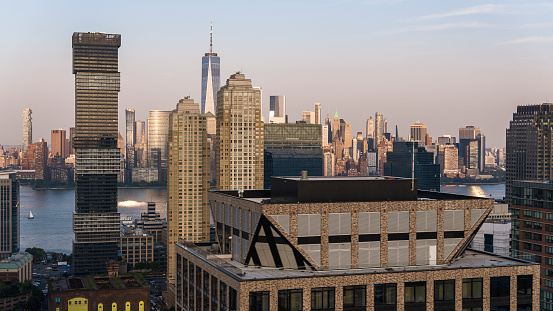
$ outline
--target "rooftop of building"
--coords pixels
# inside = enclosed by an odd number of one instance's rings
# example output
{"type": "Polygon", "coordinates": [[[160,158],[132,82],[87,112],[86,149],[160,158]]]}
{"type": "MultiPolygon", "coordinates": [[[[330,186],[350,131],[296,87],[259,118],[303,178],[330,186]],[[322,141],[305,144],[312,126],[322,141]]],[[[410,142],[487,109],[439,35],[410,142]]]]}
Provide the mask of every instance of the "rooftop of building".
{"type": "Polygon", "coordinates": [[[535,188],[544,189],[553,189],[553,179],[547,181],[529,180],[516,180],[512,182],[512,186],[518,186],[535,188]]]}
{"type": "Polygon", "coordinates": [[[372,177],[329,177],[295,176],[293,177],[271,177],[271,190],[246,190],[212,191],[212,193],[231,196],[258,203],[267,204],[300,203],[355,202],[398,201],[457,200],[492,200],[490,199],[431,191],[417,190],[417,179],[384,176],[372,177]]]}
{"type": "Polygon", "coordinates": [[[52,281],[50,291],[58,291],[81,290],[85,289],[88,290],[106,290],[121,289],[145,287],[149,287],[148,283],[140,277],[134,274],[124,274],[126,275],[112,276],[97,276],[77,277],[65,278],[52,281]]]}
{"type": "Polygon", "coordinates": [[[321,277],[354,275],[367,274],[380,274],[414,272],[446,270],[486,268],[520,266],[538,265],[538,264],[524,260],[506,257],[486,252],[469,249],[465,253],[450,264],[438,265],[389,267],[326,270],[314,271],[316,270],[302,270],[278,268],[251,266],[244,265],[237,261],[231,260],[229,255],[214,255],[209,252],[207,247],[200,247],[190,243],[184,244],[179,242],[177,245],[196,257],[214,267],[238,281],[257,281],[288,278],[321,277]]]}
{"type": "Polygon", "coordinates": [[[0,261],[0,269],[12,269],[17,268],[24,264],[30,260],[32,260],[33,256],[31,254],[23,252],[24,253],[16,253],[7,258],[0,261]]]}

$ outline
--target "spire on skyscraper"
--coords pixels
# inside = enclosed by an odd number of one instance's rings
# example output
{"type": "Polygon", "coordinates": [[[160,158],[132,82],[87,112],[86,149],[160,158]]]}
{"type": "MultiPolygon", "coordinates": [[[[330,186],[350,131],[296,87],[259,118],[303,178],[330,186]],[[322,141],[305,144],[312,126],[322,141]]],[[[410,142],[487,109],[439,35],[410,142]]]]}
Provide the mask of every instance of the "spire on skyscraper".
{"type": "Polygon", "coordinates": [[[212,23],[211,21],[210,30],[210,54],[212,54],[212,23]]]}

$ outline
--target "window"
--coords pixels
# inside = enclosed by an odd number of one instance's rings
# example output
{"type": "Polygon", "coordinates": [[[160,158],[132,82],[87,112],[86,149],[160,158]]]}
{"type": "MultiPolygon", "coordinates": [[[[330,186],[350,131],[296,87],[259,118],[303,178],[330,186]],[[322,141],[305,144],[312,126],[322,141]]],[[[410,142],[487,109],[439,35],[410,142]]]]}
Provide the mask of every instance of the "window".
{"type": "MultiPolygon", "coordinates": [[[[229,288],[229,310],[232,311],[236,311],[237,309],[237,292],[234,288],[230,287],[229,288]]],[[[208,298],[203,298],[206,299],[208,298]]]]}
{"type": "Polygon", "coordinates": [[[490,284],[490,296],[493,297],[506,297],[510,296],[510,277],[508,276],[503,276],[501,277],[491,277],[490,284]]]}
{"type": "Polygon", "coordinates": [[[287,311],[302,311],[303,307],[302,289],[292,289],[288,290],[278,290],[278,310],[287,311]]]}
{"type": "Polygon", "coordinates": [[[269,291],[259,291],[257,292],[250,292],[249,297],[249,310],[252,311],[269,311],[269,291]]]}
{"type": "Polygon", "coordinates": [[[386,284],[374,284],[374,299],[375,307],[379,305],[393,305],[397,304],[397,284],[393,283],[386,284]]]}
{"type": "Polygon", "coordinates": [[[520,295],[531,295],[532,293],[532,275],[519,275],[517,278],[517,294],[520,295]]]}
{"type": "Polygon", "coordinates": [[[492,252],[493,254],[493,234],[484,234],[484,251],[488,252],[492,252]]]}
{"type": "Polygon", "coordinates": [[[343,288],[343,311],[352,310],[365,310],[366,302],[366,285],[358,285],[356,286],[347,286],[343,288]]]}
{"type": "Polygon", "coordinates": [[[405,303],[422,303],[426,302],[426,282],[407,282],[409,283],[405,283],[405,303]]]}
{"type": "Polygon", "coordinates": [[[463,279],[463,288],[462,290],[463,298],[482,298],[482,291],[483,293],[482,286],[483,278],[473,278],[469,279],[463,279]]]}
{"type": "Polygon", "coordinates": [[[320,288],[312,288],[311,293],[311,310],[334,310],[335,306],[335,287],[322,287],[320,288]]]}
{"type": "Polygon", "coordinates": [[[434,300],[437,301],[453,301],[455,298],[455,280],[451,279],[453,280],[438,280],[434,281],[434,300]]]}

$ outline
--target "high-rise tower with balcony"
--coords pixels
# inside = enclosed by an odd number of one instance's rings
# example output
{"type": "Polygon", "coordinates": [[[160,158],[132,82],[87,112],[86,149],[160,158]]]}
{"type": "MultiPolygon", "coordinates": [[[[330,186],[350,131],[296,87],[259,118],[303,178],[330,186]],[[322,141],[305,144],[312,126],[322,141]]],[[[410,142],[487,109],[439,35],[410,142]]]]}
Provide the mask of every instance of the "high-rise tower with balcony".
{"type": "Polygon", "coordinates": [[[217,54],[213,52],[212,37],[212,28],[211,26],[210,37],[210,51],[202,57],[202,75],[201,98],[201,113],[206,114],[210,112],[215,115],[216,114],[217,96],[220,86],[220,58],[217,54]]]}
{"type": "Polygon", "coordinates": [[[73,216],[73,227],[75,234],[73,245],[73,266],[75,275],[97,274],[106,272],[106,262],[117,259],[120,215],[117,211],[117,179],[120,167],[120,151],[117,147],[118,131],[118,93],[120,89],[120,74],[118,70],[118,49],[122,43],[120,34],[88,33],[74,33],[72,37],[73,57],[73,73],[75,77],[75,120],[76,134],[74,138],[74,147],[76,151],[75,180],[75,212],[73,216]]]}
{"type": "Polygon", "coordinates": [[[20,243],[20,207],[19,203],[20,199],[19,194],[19,183],[14,172],[0,172],[0,255],[0,259],[8,258],[11,254],[19,251],[20,243]]]}

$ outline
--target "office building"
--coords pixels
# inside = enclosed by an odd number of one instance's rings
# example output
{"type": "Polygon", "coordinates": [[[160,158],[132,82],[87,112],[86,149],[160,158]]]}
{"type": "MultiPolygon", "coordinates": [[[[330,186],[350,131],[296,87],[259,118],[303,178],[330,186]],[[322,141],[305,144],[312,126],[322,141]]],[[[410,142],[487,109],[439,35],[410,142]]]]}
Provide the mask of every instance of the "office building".
{"type": "Polygon", "coordinates": [[[286,97],[282,95],[280,96],[270,96],[269,124],[270,123],[287,123],[286,120],[286,97]]]}
{"type": "Polygon", "coordinates": [[[217,177],[216,184],[217,189],[223,190],[240,189],[244,190],[255,189],[262,189],[264,180],[263,152],[264,146],[264,126],[261,116],[261,89],[252,87],[251,79],[246,79],[244,74],[238,72],[230,76],[226,83],[217,94],[217,135],[216,164],[217,177]]]}
{"type": "Polygon", "coordinates": [[[382,140],[384,136],[384,120],[383,115],[377,112],[376,114],[375,112],[374,127],[374,149],[376,150],[378,145],[379,145],[382,140]]]}
{"type": "Polygon", "coordinates": [[[209,229],[210,219],[207,195],[210,185],[210,151],[207,139],[206,116],[200,113],[199,105],[187,97],[178,102],[176,109],[172,111],[169,120],[169,149],[170,147],[168,166],[168,202],[167,206],[168,234],[167,248],[168,268],[167,278],[170,284],[174,284],[175,276],[175,243],[182,239],[193,242],[209,242],[209,229]]]}
{"type": "Polygon", "coordinates": [[[448,175],[452,177],[459,174],[458,163],[458,148],[454,145],[449,144],[447,145],[438,145],[438,153],[436,159],[436,163],[440,164],[440,173],[447,176],[448,175]]]}
{"type": "Polygon", "coordinates": [[[307,171],[310,176],[323,176],[323,159],[322,146],[321,125],[315,124],[264,124],[264,189],[271,189],[271,176],[299,176],[302,171],[307,171]]]}
{"type": "Polygon", "coordinates": [[[419,121],[418,120],[415,124],[410,126],[410,141],[413,141],[418,142],[421,144],[425,144],[427,136],[427,126],[423,124],[419,121]]]}
{"type": "Polygon", "coordinates": [[[324,147],[329,145],[329,126],[328,124],[324,124],[322,127],[322,146],[324,147]]]}
{"type": "Polygon", "coordinates": [[[511,213],[508,208],[508,205],[503,203],[494,203],[494,208],[477,233],[471,245],[472,249],[484,251],[497,254],[503,256],[510,256],[511,230],[511,213]]]}
{"type": "Polygon", "coordinates": [[[74,138],[74,147],[76,151],[75,178],[75,211],[73,215],[73,227],[75,234],[73,242],[73,267],[75,275],[101,274],[106,272],[106,263],[117,259],[120,230],[119,225],[120,216],[117,210],[117,183],[120,170],[120,151],[117,147],[118,133],[118,93],[120,89],[120,74],[118,70],[118,49],[121,44],[121,36],[117,34],[93,33],[74,33],[72,38],[73,54],[73,72],[75,76],[75,122],[76,134],[74,138]]]}
{"type": "Polygon", "coordinates": [[[441,145],[455,145],[456,143],[456,138],[451,136],[452,135],[444,135],[439,137],[438,138],[438,144],[441,145]]]}
{"type": "Polygon", "coordinates": [[[315,124],[321,124],[321,104],[319,103],[315,103],[315,124]]]}
{"type": "Polygon", "coordinates": [[[69,140],[70,146],[69,150],[70,154],[75,154],[75,150],[73,145],[73,141],[76,134],[76,132],[75,127],[70,127],[69,132],[69,140]]]}
{"type": "Polygon", "coordinates": [[[505,309],[538,310],[539,267],[534,263],[467,249],[476,232],[493,208],[493,200],[424,191],[412,190],[410,179],[369,177],[349,178],[319,178],[305,176],[293,178],[273,178],[271,191],[217,191],[208,193],[223,254],[218,255],[189,243],[177,244],[177,281],[176,309],[189,310],[220,308],[231,310],[457,310],[465,309],[476,310],[505,309]]]}
{"type": "Polygon", "coordinates": [[[135,145],[136,141],[135,124],[135,110],[130,108],[125,109],[126,123],[125,129],[126,139],[126,150],[127,150],[135,145]]]}
{"type": "Polygon", "coordinates": [[[15,172],[0,172],[0,223],[2,224],[0,227],[0,260],[9,257],[12,253],[16,253],[19,251],[20,243],[20,202],[19,181],[17,180],[15,172]]]}
{"type": "Polygon", "coordinates": [[[510,203],[511,189],[512,182],[516,180],[547,181],[553,178],[553,140],[552,129],[549,125],[549,120],[553,119],[553,103],[545,103],[540,105],[517,106],[517,113],[513,113],[513,118],[506,132],[506,150],[505,154],[506,174],[506,197],[507,203],[510,203]]]}
{"type": "Polygon", "coordinates": [[[303,111],[302,114],[302,121],[307,124],[315,124],[315,113],[311,111],[303,111]]]}
{"type": "MultiPolygon", "coordinates": [[[[553,246],[550,246],[553,240],[553,194],[553,183],[527,180],[511,180],[511,202],[510,206],[512,214],[511,247],[511,255],[516,258],[520,258],[541,264],[541,278],[540,282],[541,302],[540,310],[553,310],[553,246]]],[[[526,108],[529,106],[522,106],[526,108]]]]}
{"type": "Polygon", "coordinates": [[[409,178],[414,177],[418,182],[418,189],[425,190],[440,191],[440,164],[434,164],[434,156],[432,152],[427,152],[423,146],[419,146],[417,142],[393,141],[393,151],[387,151],[386,160],[384,164],[384,176],[391,176],[409,178]]]}
{"type": "Polygon", "coordinates": [[[119,253],[123,256],[124,260],[134,268],[137,263],[146,262],[154,262],[154,236],[150,234],[147,230],[141,229],[135,229],[125,226],[121,226],[121,233],[119,245],[119,253]]]}
{"type": "Polygon", "coordinates": [[[463,163],[465,173],[469,175],[477,175],[485,170],[485,137],[480,128],[472,126],[467,126],[464,128],[459,128],[459,159],[460,163],[463,163]]]}
{"type": "Polygon", "coordinates": [[[48,297],[48,310],[65,311],[77,311],[96,310],[101,311],[106,310],[130,310],[145,311],[150,310],[150,285],[145,281],[143,277],[132,274],[109,276],[108,275],[83,278],[79,277],[66,278],[52,281],[50,285],[48,297]]]}
{"type": "Polygon", "coordinates": [[[64,159],[68,156],[68,154],[66,148],[66,131],[61,129],[57,129],[59,130],[52,130],[51,133],[51,148],[50,153],[53,157],[56,156],[60,157],[64,159]]]}
{"type": "Polygon", "coordinates": [[[154,238],[154,243],[160,243],[167,244],[167,241],[163,239],[163,231],[167,232],[167,219],[161,219],[160,214],[156,212],[156,202],[147,202],[147,212],[141,214],[141,219],[135,220],[135,227],[138,229],[142,229],[148,231],[154,238]]]}
{"type": "MultiPolygon", "coordinates": [[[[371,116],[366,122],[366,137],[369,138],[373,138],[374,136],[374,121],[371,116]]],[[[370,147],[373,148],[373,146],[370,147]]]]}
{"type": "Polygon", "coordinates": [[[146,144],[146,140],[147,138],[145,122],[143,121],[136,121],[135,124],[135,145],[137,145],[146,144]]]}
{"type": "Polygon", "coordinates": [[[22,154],[24,155],[27,150],[28,145],[32,143],[32,110],[29,108],[27,108],[23,110],[22,121],[23,126],[22,145],[22,154]]]}
{"type": "Polygon", "coordinates": [[[220,86],[220,58],[217,54],[213,52],[212,37],[212,27],[211,25],[210,36],[210,51],[202,57],[202,75],[201,98],[201,113],[206,114],[210,112],[215,115],[216,114],[217,96],[220,86]]]}
{"type": "MultiPolygon", "coordinates": [[[[22,283],[33,279],[32,272],[33,274],[33,256],[28,253],[23,252],[21,253],[16,253],[8,255],[8,257],[1,257],[3,258],[0,262],[0,280],[5,283],[12,281],[17,281],[22,283]]],[[[1,310],[10,310],[12,309],[6,308],[1,310]]]]}
{"type": "Polygon", "coordinates": [[[149,117],[147,121],[148,136],[147,141],[147,156],[148,166],[152,168],[158,168],[156,169],[166,168],[167,160],[167,148],[169,129],[169,118],[171,111],[154,110],[149,112],[149,117]]]}

